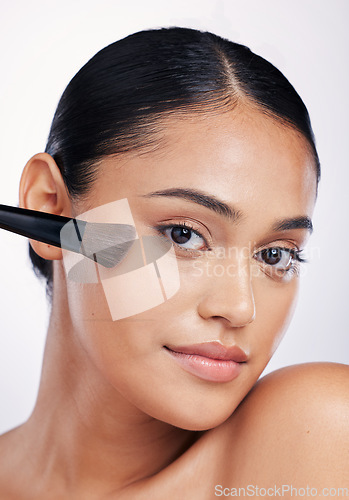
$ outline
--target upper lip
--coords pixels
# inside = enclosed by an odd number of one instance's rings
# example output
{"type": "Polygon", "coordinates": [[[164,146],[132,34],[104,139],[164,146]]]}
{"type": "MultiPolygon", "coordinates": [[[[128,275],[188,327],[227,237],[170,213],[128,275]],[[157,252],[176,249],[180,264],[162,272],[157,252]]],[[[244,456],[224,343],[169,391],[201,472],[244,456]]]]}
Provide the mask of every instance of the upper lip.
{"type": "Polygon", "coordinates": [[[230,360],[236,362],[246,362],[248,358],[246,353],[237,345],[230,346],[226,346],[218,342],[206,342],[202,343],[182,346],[178,346],[166,345],[165,347],[169,349],[174,352],[194,355],[198,355],[213,359],[224,360],[230,360]]]}

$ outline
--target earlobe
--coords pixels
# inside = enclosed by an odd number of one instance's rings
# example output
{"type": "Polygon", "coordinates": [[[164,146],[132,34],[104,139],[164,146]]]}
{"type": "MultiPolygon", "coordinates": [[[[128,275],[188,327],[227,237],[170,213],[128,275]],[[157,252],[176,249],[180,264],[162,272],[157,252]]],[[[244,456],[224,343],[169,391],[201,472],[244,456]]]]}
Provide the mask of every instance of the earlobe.
{"type": "MultiPolygon", "coordinates": [[[[71,217],[71,204],[65,184],[58,166],[53,158],[48,153],[38,153],[31,158],[27,163],[22,173],[19,190],[19,207],[27,209],[51,213],[71,217]]],[[[44,259],[51,260],[58,260],[62,259],[62,252],[60,248],[30,239],[30,243],[35,252],[44,259]]]]}

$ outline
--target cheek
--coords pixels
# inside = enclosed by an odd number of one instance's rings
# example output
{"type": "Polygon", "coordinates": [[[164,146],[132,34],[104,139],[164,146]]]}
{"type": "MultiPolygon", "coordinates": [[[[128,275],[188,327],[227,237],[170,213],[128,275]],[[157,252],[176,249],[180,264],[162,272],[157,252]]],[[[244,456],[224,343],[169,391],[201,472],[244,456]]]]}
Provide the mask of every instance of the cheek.
{"type": "Polygon", "coordinates": [[[72,333],[78,347],[82,348],[87,355],[86,362],[90,360],[89,367],[93,366],[98,367],[99,371],[103,372],[103,378],[107,374],[110,363],[108,360],[108,352],[114,353],[118,346],[118,336],[113,333],[112,325],[114,325],[111,319],[109,310],[101,284],[80,284],[67,280],[67,294],[69,307],[69,311],[72,325],[72,333]]]}
{"type": "MultiPolygon", "coordinates": [[[[148,367],[150,355],[159,349],[159,323],[163,323],[162,313],[163,305],[152,308],[142,313],[131,315],[123,319],[113,321],[110,309],[102,284],[80,284],[67,280],[67,293],[70,315],[74,334],[78,339],[79,343],[84,349],[93,365],[98,368],[103,377],[116,387],[121,388],[124,382],[130,382],[137,374],[142,367],[148,367]]],[[[122,299],[122,294],[115,288],[113,298],[116,302],[122,299]]]]}
{"type": "Polygon", "coordinates": [[[286,285],[278,285],[265,287],[258,287],[255,292],[256,312],[256,322],[254,332],[255,338],[250,340],[255,346],[261,361],[266,365],[274,353],[282,339],[293,315],[296,305],[299,287],[299,279],[295,278],[286,285]]]}
{"type": "Polygon", "coordinates": [[[110,314],[108,306],[105,299],[105,295],[102,287],[100,283],[96,284],[91,283],[87,284],[76,283],[67,279],[67,292],[70,314],[74,326],[78,331],[83,323],[85,326],[99,322],[103,322],[110,321],[110,314]]]}

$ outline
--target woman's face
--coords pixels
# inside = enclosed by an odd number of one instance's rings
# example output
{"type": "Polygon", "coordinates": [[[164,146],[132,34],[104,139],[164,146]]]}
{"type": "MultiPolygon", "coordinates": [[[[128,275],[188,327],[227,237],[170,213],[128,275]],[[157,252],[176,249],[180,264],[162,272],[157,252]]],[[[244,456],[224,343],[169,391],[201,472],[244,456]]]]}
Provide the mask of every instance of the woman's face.
{"type": "MultiPolygon", "coordinates": [[[[179,267],[180,287],[173,296],[159,305],[113,322],[102,284],[77,284],[67,279],[68,302],[76,336],[105,380],[113,386],[122,399],[144,413],[182,428],[201,430],[211,428],[223,422],[234,410],[258,378],[278,345],[293,312],[299,280],[297,256],[309,237],[309,227],[316,196],[316,176],[314,162],[304,139],[292,129],[285,127],[257,111],[245,108],[215,115],[205,115],[168,120],[162,130],[160,147],[152,152],[103,159],[99,176],[87,201],[77,208],[78,213],[118,200],[127,199],[139,235],[170,239],[177,254],[171,265],[179,267]],[[211,341],[208,356],[219,357],[217,343],[226,347],[237,346],[246,354],[240,359],[233,350],[226,355],[236,361],[209,361],[195,345],[207,346],[211,341]]],[[[113,300],[121,301],[122,290],[115,286],[113,300]]],[[[137,295],[137,283],[130,282],[137,295]]]]}

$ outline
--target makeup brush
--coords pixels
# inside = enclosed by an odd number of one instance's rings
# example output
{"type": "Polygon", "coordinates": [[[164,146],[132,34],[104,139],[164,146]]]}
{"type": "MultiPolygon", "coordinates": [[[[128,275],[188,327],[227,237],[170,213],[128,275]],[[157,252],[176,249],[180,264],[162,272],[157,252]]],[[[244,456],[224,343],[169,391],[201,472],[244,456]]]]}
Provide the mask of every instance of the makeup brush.
{"type": "Polygon", "coordinates": [[[81,220],[38,211],[9,206],[0,204],[0,228],[7,230],[32,239],[81,254],[107,268],[112,268],[121,262],[137,237],[135,227],[129,224],[100,223],[88,222],[81,220]]]}

